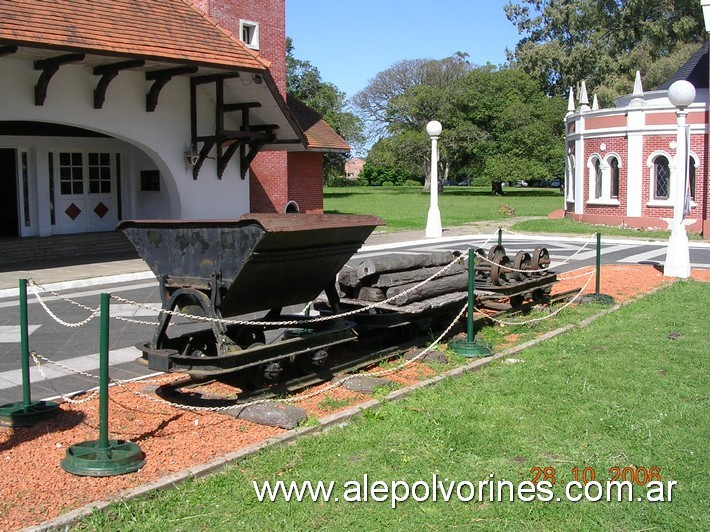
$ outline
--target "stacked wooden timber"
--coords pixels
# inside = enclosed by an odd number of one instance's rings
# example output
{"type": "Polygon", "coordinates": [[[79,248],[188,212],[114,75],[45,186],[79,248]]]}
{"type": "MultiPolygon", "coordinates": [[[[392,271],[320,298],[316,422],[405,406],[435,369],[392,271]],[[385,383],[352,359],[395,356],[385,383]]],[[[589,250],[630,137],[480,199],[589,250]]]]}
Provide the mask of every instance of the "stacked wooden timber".
{"type": "Polygon", "coordinates": [[[364,259],[357,267],[346,266],[338,275],[338,285],[341,297],[369,302],[378,302],[393,298],[388,304],[402,306],[447,294],[465,292],[468,288],[468,278],[467,269],[462,260],[452,265],[432,280],[414,289],[419,284],[452,263],[457,259],[459,253],[447,252],[439,252],[428,254],[395,254],[364,259]]]}

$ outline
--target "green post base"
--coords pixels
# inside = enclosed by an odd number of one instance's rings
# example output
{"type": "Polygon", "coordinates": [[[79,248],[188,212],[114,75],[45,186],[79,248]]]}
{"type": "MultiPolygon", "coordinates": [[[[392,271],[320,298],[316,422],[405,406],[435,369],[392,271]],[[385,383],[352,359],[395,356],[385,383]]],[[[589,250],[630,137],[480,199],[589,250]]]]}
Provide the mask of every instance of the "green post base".
{"type": "Polygon", "coordinates": [[[287,329],[283,334],[284,339],[290,339],[302,337],[307,336],[313,334],[314,330],[306,328],[298,328],[294,329],[287,329]]]}
{"type": "Polygon", "coordinates": [[[11,426],[31,426],[41,421],[52,418],[60,412],[59,404],[51,401],[34,401],[27,405],[23,402],[17,402],[5,404],[0,406],[0,423],[11,426]]]}
{"type": "Polygon", "coordinates": [[[74,475],[99,477],[112,476],[130,473],[137,471],[145,465],[145,455],[137,444],[120,440],[108,440],[108,447],[102,447],[98,440],[82,442],[71,446],[67,450],[65,458],[61,461],[60,466],[66,471],[74,475]]]}
{"type": "Polygon", "coordinates": [[[479,340],[475,338],[473,341],[465,340],[459,340],[450,342],[447,346],[451,349],[458,355],[469,358],[476,357],[485,357],[490,356],[493,354],[489,347],[479,340]]]}
{"type": "Polygon", "coordinates": [[[615,301],[613,297],[609,295],[605,294],[589,294],[591,295],[586,295],[581,298],[581,303],[595,303],[605,305],[611,305],[615,303],[615,301]]]}

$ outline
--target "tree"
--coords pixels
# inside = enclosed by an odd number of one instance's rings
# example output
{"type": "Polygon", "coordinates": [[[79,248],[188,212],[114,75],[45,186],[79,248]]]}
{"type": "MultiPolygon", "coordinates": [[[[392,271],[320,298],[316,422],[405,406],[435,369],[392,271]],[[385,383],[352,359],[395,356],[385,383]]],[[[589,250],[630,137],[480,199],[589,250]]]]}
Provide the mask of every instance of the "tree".
{"type": "Polygon", "coordinates": [[[659,84],[684,63],[695,50],[705,36],[699,0],[514,0],[505,5],[506,16],[515,25],[522,37],[513,52],[508,52],[509,59],[529,74],[537,77],[545,91],[551,95],[561,95],[584,79],[590,87],[594,87],[602,104],[610,104],[615,97],[631,91],[636,69],[643,73],[649,87],[659,84]]]}
{"type": "Polygon", "coordinates": [[[560,176],[563,172],[564,158],[564,128],[562,120],[565,110],[564,98],[545,96],[536,80],[519,69],[509,68],[495,71],[488,69],[477,69],[471,72],[457,84],[450,93],[443,124],[450,130],[450,136],[441,139],[443,143],[452,137],[462,138],[456,146],[448,146],[448,151],[455,149],[456,155],[451,157],[454,170],[465,169],[490,183],[494,194],[502,194],[501,182],[520,179],[531,180],[548,179],[560,176]]]}
{"type": "MultiPolygon", "coordinates": [[[[286,59],[287,75],[287,92],[322,115],[325,121],[352,146],[356,147],[364,143],[365,139],[363,131],[364,127],[362,120],[349,109],[345,93],[339,90],[334,84],[322,81],[320,71],[308,61],[300,60],[294,57],[292,40],[287,37],[287,55],[286,59]]],[[[334,153],[325,153],[324,158],[324,176],[329,177],[344,176],[344,164],[350,154],[334,153]]]]}
{"type": "MultiPolygon", "coordinates": [[[[400,164],[415,176],[425,175],[425,188],[429,189],[430,173],[430,157],[429,140],[424,129],[430,120],[438,119],[446,102],[448,89],[472,69],[465,53],[458,52],[442,60],[420,59],[402,61],[381,72],[362,90],[353,97],[353,104],[367,125],[370,139],[377,141],[387,138],[391,141],[379,146],[379,150],[392,150],[400,164]]],[[[442,146],[440,159],[444,167],[442,177],[446,177],[447,160],[446,149],[442,146]]]]}

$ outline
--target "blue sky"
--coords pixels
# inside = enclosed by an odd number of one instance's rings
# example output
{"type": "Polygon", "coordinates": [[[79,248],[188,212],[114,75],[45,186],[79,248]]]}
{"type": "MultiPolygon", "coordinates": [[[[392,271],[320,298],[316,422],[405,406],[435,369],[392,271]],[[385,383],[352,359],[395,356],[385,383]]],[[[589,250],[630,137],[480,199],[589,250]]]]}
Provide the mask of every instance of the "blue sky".
{"type": "Polygon", "coordinates": [[[309,61],[320,70],[322,80],[334,84],[350,97],[363,88],[377,74],[401,60],[424,58],[442,59],[459,51],[468,53],[471,63],[483,65],[489,62],[497,65],[505,62],[505,47],[513,48],[520,38],[515,27],[506,19],[503,9],[505,0],[286,0],[286,34],[293,39],[294,55],[297,59],[309,61]]]}

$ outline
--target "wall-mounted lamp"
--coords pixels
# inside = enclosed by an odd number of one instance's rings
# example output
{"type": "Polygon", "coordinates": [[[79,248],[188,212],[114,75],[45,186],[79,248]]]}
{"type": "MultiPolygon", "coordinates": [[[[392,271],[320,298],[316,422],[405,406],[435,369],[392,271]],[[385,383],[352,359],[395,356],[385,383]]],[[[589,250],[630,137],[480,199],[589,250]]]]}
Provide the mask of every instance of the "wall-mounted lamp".
{"type": "Polygon", "coordinates": [[[258,85],[262,84],[263,80],[262,76],[257,74],[255,74],[252,79],[253,79],[253,82],[258,85]]]}
{"type": "Polygon", "coordinates": [[[188,168],[193,168],[196,164],[198,160],[199,156],[199,154],[194,151],[190,150],[191,151],[185,151],[184,155],[186,164],[188,168]]]}

